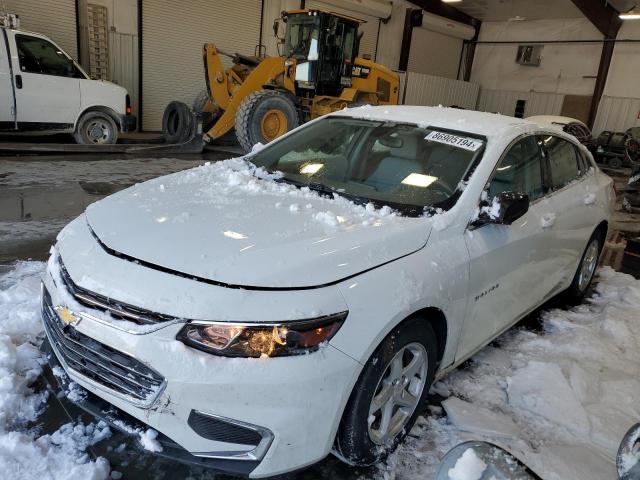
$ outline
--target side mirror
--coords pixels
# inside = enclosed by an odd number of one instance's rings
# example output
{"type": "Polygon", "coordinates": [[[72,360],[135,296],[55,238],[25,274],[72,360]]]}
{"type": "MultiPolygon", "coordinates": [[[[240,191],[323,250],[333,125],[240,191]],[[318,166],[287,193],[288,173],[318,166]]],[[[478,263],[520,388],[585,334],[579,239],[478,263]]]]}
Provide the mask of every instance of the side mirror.
{"type": "Polygon", "coordinates": [[[527,194],[512,192],[503,192],[495,196],[491,204],[481,206],[477,220],[472,223],[477,227],[483,224],[490,223],[506,225],[510,225],[524,215],[528,211],[530,202],[527,194]]]}

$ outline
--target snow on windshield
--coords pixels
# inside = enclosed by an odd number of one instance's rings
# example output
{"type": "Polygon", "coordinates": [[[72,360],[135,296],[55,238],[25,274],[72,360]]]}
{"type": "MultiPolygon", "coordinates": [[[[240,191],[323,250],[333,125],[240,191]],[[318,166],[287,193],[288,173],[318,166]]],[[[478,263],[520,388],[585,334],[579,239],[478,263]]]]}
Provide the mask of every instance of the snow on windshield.
{"type": "Polygon", "coordinates": [[[398,214],[387,206],[376,209],[373,204],[359,205],[337,194],[330,198],[306,187],[299,188],[291,184],[275,181],[282,177],[278,172],[272,174],[261,168],[257,168],[244,158],[236,158],[225,161],[206,164],[181,173],[153,181],[162,184],[163,188],[190,185],[194,188],[191,192],[195,198],[209,203],[224,205],[230,203],[233,199],[241,201],[245,195],[265,195],[270,197],[274,207],[285,209],[293,215],[304,213],[309,220],[331,227],[349,228],[355,225],[370,226],[380,226],[384,223],[398,220],[398,214]]]}

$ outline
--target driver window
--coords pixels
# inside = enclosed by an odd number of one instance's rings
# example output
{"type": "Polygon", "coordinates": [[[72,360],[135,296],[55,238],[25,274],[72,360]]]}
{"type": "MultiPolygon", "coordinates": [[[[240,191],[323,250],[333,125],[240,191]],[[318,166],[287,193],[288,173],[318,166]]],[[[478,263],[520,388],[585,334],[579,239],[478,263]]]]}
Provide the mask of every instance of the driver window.
{"type": "Polygon", "coordinates": [[[15,36],[18,53],[20,68],[22,72],[42,74],[66,77],[74,77],[75,69],[70,59],[58,48],[50,42],[40,38],[19,34],[15,36]]]}
{"type": "Polygon", "coordinates": [[[489,185],[489,197],[492,198],[503,192],[514,192],[527,194],[532,201],[545,195],[541,163],[542,159],[540,148],[535,137],[530,136],[521,140],[510,148],[497,167],[494,176],[489,185]]]}

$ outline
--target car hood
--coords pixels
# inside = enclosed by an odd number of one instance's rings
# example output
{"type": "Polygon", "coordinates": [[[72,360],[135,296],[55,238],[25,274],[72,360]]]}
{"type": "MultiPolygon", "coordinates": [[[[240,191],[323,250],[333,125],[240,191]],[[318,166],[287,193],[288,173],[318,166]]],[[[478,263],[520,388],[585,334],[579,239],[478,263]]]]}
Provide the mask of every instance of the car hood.
{"type": "Polygon", "coordinates": [[[386,207],[382,209],[357,205],[341,197],[327,198],[305,189],[274,181],[274,177],[240,159],[203,166],[136,185],[93,204],[86,211],[87,221],[97,239],[107,251],[150,266],[231,286],[250,288],[309,288],[333,283],[419,250],[427,242],[431,222],[425,218],[409,218],[396,215],[386,207]]]}

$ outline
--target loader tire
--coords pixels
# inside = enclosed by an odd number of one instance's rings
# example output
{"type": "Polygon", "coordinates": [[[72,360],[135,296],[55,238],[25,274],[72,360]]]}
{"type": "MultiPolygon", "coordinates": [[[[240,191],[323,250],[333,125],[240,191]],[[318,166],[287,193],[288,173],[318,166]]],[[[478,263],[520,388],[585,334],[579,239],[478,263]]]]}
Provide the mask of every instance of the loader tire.
{"type": "Polygon", "coordinates": [[[280,91],[270,90],[260,90],[247,96],[241,103],[236,114],[235,129],[236,135],[241,147],[247,152],[251,151],[252,147],[258,143],[266,144],[287,132],[297,127],[300,123],[295,103],[289,95],[280,91]]]}
{"type": "Polygon", "coordinates": [[[177,101],[172,101],[166,107],[163,115],[162,124],[162,129],[164,138],[167,143],[183,143],[189,140],[193,127],[193,115],[190,109],[185,103],[177,101]]]}

